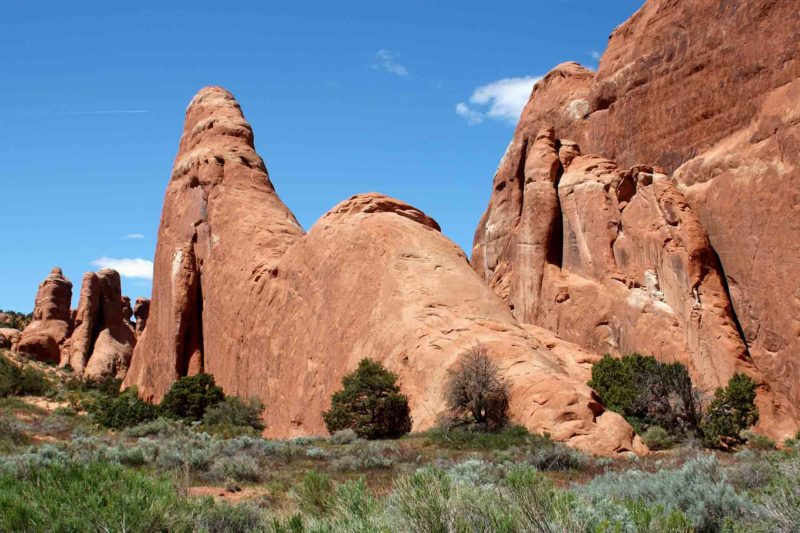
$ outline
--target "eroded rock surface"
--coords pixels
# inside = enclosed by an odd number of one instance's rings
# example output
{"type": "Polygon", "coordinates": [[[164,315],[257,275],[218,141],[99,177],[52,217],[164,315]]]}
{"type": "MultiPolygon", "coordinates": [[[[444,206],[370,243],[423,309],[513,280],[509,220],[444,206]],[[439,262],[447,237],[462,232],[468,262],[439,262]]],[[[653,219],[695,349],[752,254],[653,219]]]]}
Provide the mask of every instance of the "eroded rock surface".
{"type": "Polygon", "coordinates": [[[147,320],[149,316],[150,300],[146,298],[140,297],[136,299],[136,301],[133,310],[133,314],[136,320],[135,323],[135,332],[138,339],[142,334],[146,326],[147,320]]]}
{"type": "Polygon", "coordinates": [[[398,200],[374,193],[354,196],[331,209],[306,235],[275,192],[262,161],[254,151],[252,131],[231,94],[217,87],[200,90],[187,110],[185,129],[164,204],[155,261],[153,298],[147,326],[138,342],[125,385],[136,385],[144,398],[159,400],[175,378],[203,371],[212,373],[228,394],[259,397],[267,407],[267,434],[276,438],[325,433],[321,415],[341,380],[364,356],[379,360],[399,375],[401,388],[409,396],[415,430],[428,429],[443,410],[443,384],[448,370],[463,350],[481,341],[511,380],[511,417],[534,431],[550,433],[556,439],[603,454],[645,450],[622,417],[605,410],[584,379],[565,367],[565,361],[585,360],[586,353],[562,343],[557,353],[519,325],[506,306],[471,268],[464,253],[440,233],[438,225],[424,213],[398,200]]]}
{"type": "Polygon", "coordinates": [[[0,348],[16,351],[16,349],[21,337],[21,331],[17,329],[13,328],[0,328],[0,348]]]}
{"type": "Polygon", "coordinates": [[[127,371],[136,341],[133,326],[129,321],[130,299],[121,295],[121,283],[119,273],[110,269],[103,269],[96,273],[88,272],[84,274],[75,321],[75,328],[64,357],[64,364],[69,364],[77,376],[88,379],[97,379],[109,376],[122,378],[127,371]]]}
{"type": "Polygon", "coordinates": [[[59,267],[55,267],[44,281],[40,284],[36,295],[32,321],[23,331],[16,350],[29,355],[39,360],[58,364],[61,359],[61,350],[72,331],[72,323],[70,313],[70,306],[72,294],[72,283],[64,276],[62,271],[59,267]]]}
{"type": "Polygon", "coordinates": [[[620,354],[635,351],[687,362],[700,383],[711,387],[724,382],[733,370],[746,370],[759,381],[760,429],[780,439],[792,433],[800,421],[800,294],[797,281],[797,258],[800,254],[800,169],[800,12],[794,2],[739,2],[651,0],[613,33],[596,74],[570,62],[557,67],[535,86],[510,145],[495,175],[490,204],[476,231],[472,265],[510,305],[519,320],[543,326],[587,348],[620,354]],[[552,217],[554,193],[538,184],[556,181],[559,215],[552,217]],[[553,155],[557,153],[561,168],[552,180],[553,155]],[[578,157],[579,149],[599,157],[578,157]]]}

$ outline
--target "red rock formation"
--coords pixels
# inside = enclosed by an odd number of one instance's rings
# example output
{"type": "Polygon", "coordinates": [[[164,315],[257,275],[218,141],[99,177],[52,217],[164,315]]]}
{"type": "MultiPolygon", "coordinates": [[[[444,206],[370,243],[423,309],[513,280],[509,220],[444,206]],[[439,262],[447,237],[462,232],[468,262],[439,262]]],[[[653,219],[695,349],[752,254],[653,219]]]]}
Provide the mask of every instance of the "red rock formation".
{"type": "Polygon", "coordinates": [[[122,378],[127,371],[136,341],[132,325],[126,317],[127,312],[130,308],[130,300],[122,297],[120,276],[115,270],[103,269],[96,273],[88,272],[84,274],[75,322],[75,328],[65,352],[64,364],[69,363],[78,377],[96,379],[107,376],[122,378]]]}
{"type": "Polygon", "coordinates": [[[19,330],[12,328],[0,328],[0,348],[15,351],[19,342],[21,337],[21,333],[19,330]]]}
{"type": "Polygon", "coordinates": [[[536,85],[496,175],[491,202],[476,232],[472,266],[513,306],[517,318],[545,326],[587,347],[619,353],[638,351],[688,361],[700,381],[711,386],[724,381],[733,370],[745,368],[760,381],[761,428],[780,438],[798,427],[800,400],[800,295],[795,264],[800,251],[800,199],[796,184],[800,178],[800,32],[800,12],[794,2],[739,2],[651,0],[612,35],[596,75],[575,64],[561,64],[536,85]],[[662,166],[656,173],[637,166],[624,173],[605,158],[572,163],[574,142],[560,141],[561,167],[569,167],[557,186],[562,219],[555,218],[551,229],[538,227],[552,209],[552,195],[531,194],[532,209],[525,195],[533,176],[550,168],[536,151],[538,133],[551,128],[558,139],[572,139],[586,151],[628,166],[648,161],[662,166]],[[550,238],[552,258],[542,263],[540,249],[549,234],[563,239],[563,247],[550,238]],[[653,184],[641,187],[640,175],[653,175],[653,184]],[[667,306],[675,314],[672,323],[665,314],[667,306]],[[674,172],[671,183],[660,172],[674,172]],[[535,237],[520,242],[520,233],[535,237]]]}
{"type": "Polygon", "coordinates": [[[325,433],[321,416],[344,374],[352,370],[363,356],[377,359],[399,375],[402,389],[409,396],[415,431],[430,427],[443,409],[443,385],[447,372],[462,351],[480,340],[511,380],[511,418],[535,431],[547,431],[557,439],[603,454],[643,449],[627,423],[620,416],[604,410],[593,391],[585,385],[585,361],[592,356],[561,341],[553,351],[532,333],[520,327],[507,308],[471,269],[463,252],[439,232],[437,223],[408,204],[377,194],[356,195],[335,207],[305,235],[273,189],[261,159],[254,153],[252,133],[232,95],[220,88],[206,88],[195,97],[187,110],[185,130],[164,204],[155,261],[152,311],[124,384],[137,386],[143,397],[158,400],[177,376],[210,371],[228,394],[260,397],[267,407],[267,435],[279,437],[325,433]],[[581,368],[566,368],[580,360],[581,368]]]}
{"type": "Polygon", "coordinates": [[[39,286],[36,296],[32,322],[24,329],[17,347],[17,351],[27,354],[41,361],[59,363],[61,359],[61,350],[72,331],[72,322],[70,318],[70,305],[72,294],[72,283],[64,277],[61,268],[55,267],[44,281],[39,286]]]}
{"type": "Polygon", "coordinates": [[[135,331],[137,339],[140,338],[145,328],[149,314],[150,300],[139,296],[136,300],[133,310],[133,314],[136,318],[135,327],[135,331]]]}

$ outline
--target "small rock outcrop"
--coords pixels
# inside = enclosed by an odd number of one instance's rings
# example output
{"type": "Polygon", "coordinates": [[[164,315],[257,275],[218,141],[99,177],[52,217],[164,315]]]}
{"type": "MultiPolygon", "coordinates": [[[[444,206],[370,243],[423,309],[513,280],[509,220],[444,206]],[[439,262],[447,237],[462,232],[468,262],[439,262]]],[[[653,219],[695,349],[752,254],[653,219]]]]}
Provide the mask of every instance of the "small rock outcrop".
{"type": "Polygon", "coordinates": [[[13,328],[0,328],[0,348],[15,351],[20,340],[21,336],[21,331],[13,328]]]}
{"type": "Polygon", "coordinates": [[[266,435],[276,437],[324,434],[322,416],[341,380],[365,356],[379,361],[398,374],[402,389],[409,398],[415,431],[430,428],[444,408],[443,382],[461,352],[479,341],[511,380],[511,418],[533,431],[548,432],[555,438],[602,455],[645,450],[623,417],[604,409],[594,392],[585,385],[587,352],[563,342],[544,344],[536,331],[523,329],[506,306],[471,268],[463,251],[441,234],[435,221],[420,211],[396,199],[374,193],[357,195],[332,208],[306,234],[274,191],[263,162],[253,149],[253,134],[232,94],[213,86],[200,91],[187,108],[185,128],[164,203],[155,260],[152,305],[146,327],[138,342],[124,386],[136,385],[145,398],[158,401],[176,378],[204,371],[213,374],[226,393],[245,397],[256,396],[269,406],[282,406],[268,411],[266,435]]]}
{"type": "Polygon", "coordinates": [[[130,308],[130,299],[121,295],[121,281],[118,273],[110,269],[103,269],[96,273],[88,272],[84,274],[75,321],[75,328],[63,357],[62,364],[69,364],[77,376],[89,379],[97,379],[109,376],[122,378],[127,371],[136,341],[133,325],[129,319],[132,312],[130,308]]]}
{"type": "Polygon", "coordinates": [[[70,313],[70,306],[72,295],[72,283],[64,276],[62,271],[59,267],[55,267],[44,281],[40,284],[36,295],[32,321],[23,331],[16,349],[38,360],[58,364],[61,359],[61,351],[72,331],[72,323],[70,313]]]}
{"type": "Polygon", "coordinates": [[[139,296],[136,300],[133,310],[133,314],[135,318],[135,331],[137,339],[140,338],[146,326],[150,307],[150,300],[139,296]]]}

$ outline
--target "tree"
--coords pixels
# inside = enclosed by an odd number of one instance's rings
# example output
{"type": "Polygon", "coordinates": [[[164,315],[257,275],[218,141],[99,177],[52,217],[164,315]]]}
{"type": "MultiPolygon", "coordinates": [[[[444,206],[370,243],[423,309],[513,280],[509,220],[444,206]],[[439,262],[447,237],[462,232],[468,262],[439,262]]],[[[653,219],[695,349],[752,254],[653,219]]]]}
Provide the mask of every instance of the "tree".
{"type": "Polygon", "coordinates": [[[700,435],[701,401],[701,393],[694,387],[687,369],[682,363],[661,363],[651,356],[632,354],[618,359],[607,355],[592,367],[592,379],[588,383],[599,395],[607,408],[621,414],[640,432],[650,425],[656,425],[668,430],[672,435],[691,433],[700,435]]]}
{"type": "Polygon", "coordinates": [[[509,404],[509,386],[496,364],[489,356],[484,346],[478,342],[462,354],[456,367],[450,371],[446,385],[446,403],[452,420],[457,423],[472,424],[493,431],[503,426],[507,420],[509,404]]]}
{"type": "Polygon", "coordinates": [[[333,394],[330,410],[322,414],[329,433],[345,429],[352,429],[361,438],[371,439],[388,438],[397,438],[411,431],[412,422],[407,397],[401,393],[397,383],[397,375],[389,371],[377,362],[365,357],[360,362],[357,369],[342,379],[343,389],[333,394]]]}
{"type": "Polygon", "coordinates": [[[160,411],[164,416],[192,421],[198,421],[202,419],[208,407],[215,405],[224,400],[225,396],[222,389],[215,384],[214,376],[202,373],[189,377],[182,377],[174,383],[164,397],[160,405],[160,411]]]}
{"type": "Polygon", "coordinates": [[[730,379],[726,388],[717,387],[714,397],[707,411],[703,426],[704,442],[707,446],[717,448],[726,448],[733,447],[744,442],[741,432],[755,424],[759,418],[758,409],[754,402],[756,395],[756,383],[748,376],[741,373],[736,373],[730,379]]]}

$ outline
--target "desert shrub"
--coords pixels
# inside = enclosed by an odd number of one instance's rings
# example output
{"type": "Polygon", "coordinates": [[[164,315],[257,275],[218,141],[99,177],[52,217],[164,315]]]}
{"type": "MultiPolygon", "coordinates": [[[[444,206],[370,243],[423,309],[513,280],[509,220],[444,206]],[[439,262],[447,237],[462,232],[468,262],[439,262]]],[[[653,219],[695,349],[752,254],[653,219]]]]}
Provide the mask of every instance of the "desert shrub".
{"type": "Polygon", "coordinates": [[[752,431],[747,430],[742,432],[741,436],[746,441],[747,448],[759,451],[770,451],[778,449],[775,441],[764,435],[759,434],[752,431]]]}
{"type": "Polygon", "coordinates": [[[164,478],[150,478],[141,473],[111,463],[92,463],[84,465],[73,464],[65,465],[31,466],[22,477],[10,473],[0,474],[0,531],[84,531],[88,526],[99,531],[148,531],[189,530],[189,505],[179,498],[170,482],[164,478]]]}
{"type": "Polygon", "coordinates": [[[440,424],[439,426],[426,432],[425,436],[439,447],[462,450],[502,450],[517,446],[522,446],[528,443],[545,437],[530,434],[525,427],[517,425],[507,425],[492,432],[475,431],[468,427],[455,425],[451,427],[447,424],[440,424]]]}
{"type": "Polygon", "coordinates": [[[256,482],[261,480],[261,470],[256,460],[252,456],[243,455],[245,456],[222,457],[214,461],[210,469],[210,473],[213,478],[219,480],[232,480],[238,482],[256,482]]]}
{"type": "Polygon", "coordinates": [[[33,367],[26,365],[20,367],[4,356],[0,355],[0,397],[15,396],[44,396],[48,394],[52,391],[52,385],[42,372],[33,367]]]}
{"type": "Polygon", "coordinates": [[[700,393],[693,385],[687,369],[680,363],[660,363],[653,357],[634,354],[615,359],[607,354],[592,367],[592,377],[588,383],[599,395],[607,408],[623,415],[640,434],[650,425],[658,425],[673,435],[697,434],[699,430],[701,413],[700,393]]]}
{"type": "Polygon", "coordinates": [[[225,397],[221,387],[216,386],[213,375],[202,373],[188,377],[183,377],[174,382],[162,400],[159,408],[162,415],[171,418],[189,421],[198,421],[202,420],[207,409],[223,401],[225,397]]]}
{"type": "Polygon", "coordinates": [[[663,450],[672,447],[673,441],[668,432],[660,426],[653,425],[648,427],[641,436],[643,441],[650,449],[657,450],[663,450]]]}
{"type": "Polygon", "coordinates": [[[800,522],[800,457],[793,455],[777,463],[775,474],[768,487],[756,497],[759,504],[759,512],[766,524],[766,531],[783,531],[792,532],[796,531],[800,522]]]}
{"type": "Polygon", "coordinates": [[[440,469],[430,467],[426,467],[396,481],[388,500],[389,509],[394,519],[395,529],[399,531],[422,532],[448,532],[448,504],[453,491],[453,484],[446,472],[440,469]]]}
{"type": "Polygon", "coordinates": [[[412,424],[407,397],[401,393],[397,383],[397,376],[383,367],[380,363],[365,358],[361,360],[357,369],[342,379],[343,389],[333,394],[330,410],[322,414],[329,433],[351,428],[360,438],[372,439],[387,438],[397,438],[409,432],[412,424]]]}
{"type": "Polygon", "coordinates": [[[573,510],[576,499],[572,492],[557,489],[551,479],[530,467],[524,466],[515,466],[507,473],[506,480],[507,496],[516,508],[518,519],[519,531],[541,532],[572,531],[582,531],[587,529],[573,510]]]}
{"type": "Polygon", "coordinates": [[[714,448],[726,448],[733,447],[745,441],[742,432],[756,423],[759,418],[758,409],[754,402],[756,394],[756,383],[748,376],[741,373],[736,373],[730,379],[726,388],[718,387],[715,392],[714,397],[708,408],[703,424],[703,437],[705,445],[714,448]]]}
{"type": "Polygon", "coordinates": [[[208,505],[206,501],[201,504],[197,505],[193,519],[193,530],[208,533],[248,533],[268,530],[264,512],[252,503],[246,502],[235,504],[229,504],[225,502],[208,505]]]}
{"type": "Polygon", "coordinates": [[[469,424],[492,431],[502,428],[507,422],[509,386],[496,364],[488,355],[485,347],[478,343],[471,347],[461,355],[455,368],[449,371],[445,389],[445,399],[450,419],[457,423],[469,424]]]}
{"type": "Polygon", "coordinates": [[[7,451],[16,446],[22,445],[27,443],[29,439],[24,433],[20,424],[15,418],[0,416],[0,451],[7,451]]]}
{"type": "Polygon", "coordinates": [[[203,426],[207,431],[228,438],[239,435],[249,433],[261,432],[265,427],[261,419],[261,413],[264,407],[258,399],[252,398],[246,402],[236,397],[226,397],[224,400],[207,408],[203,417],[203,426]]]}
{"type": "Polygon", "coordinates": [[[598,477],[577,490],[590,504],[591,516],[586,515],[595,526],[616,516],[623,522],[635,523],[636,512],[642,512],[643,504],[652,513],[660,514],[659,521],[684,520],[680,515],[671,516],[673,511],[679,511],[695,531],[719,531],[725,523],[741,518],[752,509],[752,503],[736,493],[726,478],[715,455],[690,460],[677,470],[662,470],[652,473],[633,470],[620,473],[611,472],[598,477]],[[640,502],[631,508],[629,502],[640,502]]]}
{"type": "Polygon", "coordinates": [[[139,399],[134,389],[129,389],[118,396],[102,395],[86,407],[96,422],[104,427],[118,430],[137,425],[155,419],[159,410],[154,406],[139,399]]]}
{"type": "Polygon", "coordinates": [[[331,435],[330,440],[333,444],[342,445],[351,444],[356,441],[358,437],[356,433],[350,428],[340,430],[336,431],[331,435]]]}
{"type": "Polygon", "coordinates": [[[294,488],[293,493],[301,510],[306,513],[323,515],[328,513],[333,503],[333,483],[328,475],[311,470],[306,472],[299,484],[294,488]]]}
{"type": "Polygon", "coordinates": [[[133,426],[126,428],[123,432],[123,436],[138,438],[151,436],[168,437],[172,437],[181,434],[186,434],[188,429],[179,419],[178,421],[162,418],[155,418],[157,419],[145,421],[133,426]]]}
{"type": "Polygon", "coordinates": [[[547,439],[543,439],[530,447],[526,455],[526,462],[543,471],[585,470],[590,466],[591,462],[588,456],[581,452],[559,442],[554,442],[547,439]]]}
{"type": "Polygon", "coordinates": [[[21,331],[25,329],[28,326],[32,320],[32,313],[26,314],[9,310],[4,311],[0,309],[0,328],[8,328],[17,329],[21,331]]]}
{"type": "Polygon", "coordinates": [[[337,470],[344,471],[356,471],[376,469],[389,468],[394,464],[394,460],[388,455],[393,451],[391,447],[384,446],[379,443],[362,441],[352,446],[348,451],[332,461],[332,467],[337,470]]]}

